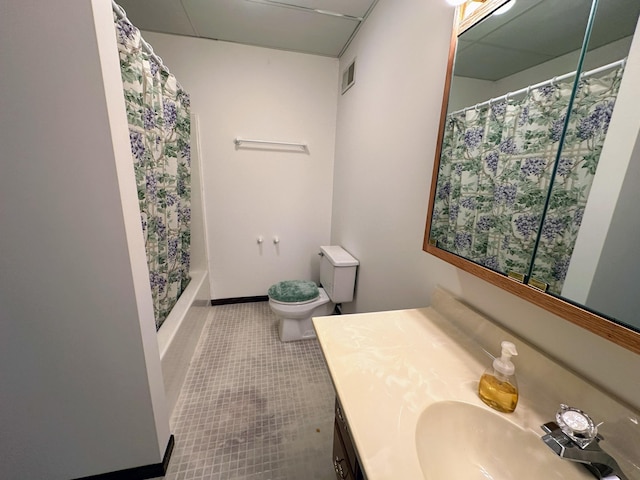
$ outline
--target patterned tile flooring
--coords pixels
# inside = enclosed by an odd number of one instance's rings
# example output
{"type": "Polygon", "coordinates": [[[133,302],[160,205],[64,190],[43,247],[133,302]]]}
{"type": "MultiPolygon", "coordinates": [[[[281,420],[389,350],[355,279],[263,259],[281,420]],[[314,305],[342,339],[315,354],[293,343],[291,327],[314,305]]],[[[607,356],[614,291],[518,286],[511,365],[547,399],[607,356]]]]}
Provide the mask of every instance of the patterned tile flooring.
{"type": "Polygon", "coordinates": [[[177,442],[164,480],[335,480],[332,463],[333,417],[334,392],[317,339],[285,343],[278,341],[277,320],[265,302],[211,307],[213,311],[205,326],[172,418],[172,430],[177,442]]]}

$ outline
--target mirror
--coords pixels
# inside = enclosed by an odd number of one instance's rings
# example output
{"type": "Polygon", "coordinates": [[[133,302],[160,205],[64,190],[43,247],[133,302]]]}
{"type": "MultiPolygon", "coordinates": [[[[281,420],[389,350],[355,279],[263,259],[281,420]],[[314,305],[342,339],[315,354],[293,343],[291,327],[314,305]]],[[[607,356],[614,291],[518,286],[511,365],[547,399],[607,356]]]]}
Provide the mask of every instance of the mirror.
{"type": "Polygon", "coordinates": [[[633,274],[640,257],[635,238],[640,231],[640,216],[632,212],[640,165],[640,116],[632,107],[640,103],[640,95],[633,86],[640,80],[640,38],[631,47],[640,12],[637,0],[511,0],[489,0],[469,3],[459,13],[473,5],[481,5],[476,13],[458,22],[458,32],[452,41],[425,236],[424,250],[539,305],[630,350],[640,353],[640,297],[634,290],[633,274]],[[492,13],[506,2],[513,7],[501,16],[492,13]]]}

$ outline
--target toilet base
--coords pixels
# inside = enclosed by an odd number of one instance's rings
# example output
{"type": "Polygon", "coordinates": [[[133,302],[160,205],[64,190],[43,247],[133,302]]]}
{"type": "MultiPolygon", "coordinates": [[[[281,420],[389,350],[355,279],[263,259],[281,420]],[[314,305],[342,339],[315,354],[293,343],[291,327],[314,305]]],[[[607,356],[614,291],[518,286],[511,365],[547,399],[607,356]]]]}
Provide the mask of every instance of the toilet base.
{"type": "Polygon", "coordinates": [[[317,316],[323,316],[330,315],[335,304],[328,303],[313,310],[312,315],[303,319],[280,318],[278,326],[279,337],[282,342],[285,342],[316,338],[316,334],[312,322],[312,317],[317,316]]]}
{"type": "Polygon", "coordinates": [[[284,342],[315,338],[316,336],[312,323],[311,318],[302,320],[290,319],[284,319],[280,318],[278,327],[280,340],[284,342]]]}

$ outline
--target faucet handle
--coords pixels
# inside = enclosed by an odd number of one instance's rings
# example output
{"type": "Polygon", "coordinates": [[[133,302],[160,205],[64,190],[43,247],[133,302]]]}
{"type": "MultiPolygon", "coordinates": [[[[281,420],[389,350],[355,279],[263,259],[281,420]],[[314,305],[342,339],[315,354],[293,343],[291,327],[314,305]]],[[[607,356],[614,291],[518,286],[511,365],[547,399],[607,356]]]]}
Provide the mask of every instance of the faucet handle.
{"type": "Polygon", "coordinates": [[[582,464],[599,479],[610,478],[616,478],[620,480],[630,480],[624,474],[615,460],[599,446],[599,441],[604,438],[597,433],[597,427],[588,415],[580,410],[562,404],[556,415],[556,422],[551,421],[540,426],[545,433],[542,437],[542,441],[558,456],[567,460],[582,464]]]}
{"type": "Polygon", "coordinates": [[[561,404],[559,409],[556,413],[556,422],[563,433],[583,449],[595,440],[599,440],[598,437],[597,427],[593,421],[586,413],[581,410],[561,404]]]}
{"type": "Polygon", "coordinates": [[[559,429],[560,427],[554,422],[548,422],[542,425],[541,424],[541,428],[545,433],[549,434],[559,429]]]}

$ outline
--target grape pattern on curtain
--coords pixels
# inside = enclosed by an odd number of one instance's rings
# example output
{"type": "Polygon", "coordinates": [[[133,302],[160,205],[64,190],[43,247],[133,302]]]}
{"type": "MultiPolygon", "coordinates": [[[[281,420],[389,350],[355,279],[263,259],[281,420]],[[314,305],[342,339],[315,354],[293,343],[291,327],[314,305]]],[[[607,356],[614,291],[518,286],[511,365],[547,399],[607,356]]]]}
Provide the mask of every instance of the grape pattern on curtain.
{"type": "Polygon", "coordinates": [[[125,18],[119,18],[114,14],[132,154],[136,179],[142,227],[145,243],[156,325],[158,330],[189,282],[190,248],[191,189],[190,145],[190,97],[181,87],[174,76],[161,67],[142,47],[142,38],[138,29],[125,18]]]}
{"type": "Polygon", "coordinates": [[[548,284],[548,291],[560,296],[569,265],[593,180],[595,176],[623,74],[624,66],[601,78],[589,77],[581,80],[578,87],[551,192],[550,203],[544,220],[531,276],[548,284]]]}
{"type": "MultiPolygon", "coordinates": [[[[567,107],[571,98],[573,79],[533,89],[521,99],[512,98],[449,115],[446,120],[431,226],[430,238],[437,240],[439,247],[502,273],[512,272],[526,274],[531,266],[533,252],[565,123],[567,107]]],[[[543,226],[541,248],[536,260],[536,277],[550,284],[549,291],[560,292],[606,133],[622,75],[622,67],[601,78],[585,78],[580,82],[558,164],[550,206],[543,226]]]]}

